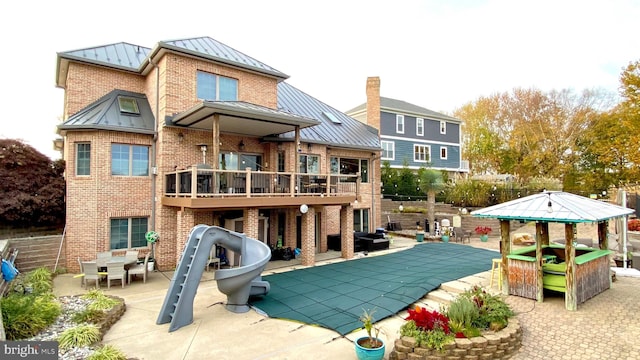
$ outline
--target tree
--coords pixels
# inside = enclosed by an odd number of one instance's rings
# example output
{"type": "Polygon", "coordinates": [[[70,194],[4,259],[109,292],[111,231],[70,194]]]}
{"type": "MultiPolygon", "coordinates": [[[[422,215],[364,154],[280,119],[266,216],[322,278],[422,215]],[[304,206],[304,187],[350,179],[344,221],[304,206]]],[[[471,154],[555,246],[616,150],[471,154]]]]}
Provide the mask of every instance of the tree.
{"type": "Polygon", "coordinates": [[[520,182],[525,183],[530,179],[539,177],[563,179],[566,173],[570,171],[575,160],[576,141],[587,128],[593,119],[611,106],[611,98],[607,93],[600,91],[587,91],[577,94],[569,90],[555,91],[544,93],[540,90],[516,88],[510,93],[495,94],[489,97],[483,97],[456,110],[455,116],[465,121],[464,155],[469,161],[475,173],[514,174],[520,182]]]}
{"type": "Polygon", "coordinates": [[[418,177],[421,191],[427,194],[427,206],[428,220],[430,225],[430,229],[435,229],[435,212],[436,192],[442,190],[445,186],[441,172],[433,169],[420,168],[418,171],[418,177]]]}
{"type": "Polygon", "coordinates": [[[63,175],[65,166],[63,160],[53,161],[30,146],[18,140],[12,139],[0,139],[0,177],[2,183],[0,189],[0,223],[14,227],[61,226],[65,220],[65,181],[63,175]]]}

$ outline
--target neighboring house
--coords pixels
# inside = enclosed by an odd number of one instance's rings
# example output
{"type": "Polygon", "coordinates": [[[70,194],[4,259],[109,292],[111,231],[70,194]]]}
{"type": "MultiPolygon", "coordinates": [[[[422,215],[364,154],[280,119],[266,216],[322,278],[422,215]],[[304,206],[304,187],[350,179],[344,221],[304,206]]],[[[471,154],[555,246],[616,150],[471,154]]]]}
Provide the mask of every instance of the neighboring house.
{"type": "Polygon", "coordinates": [[[67,196],[67,219],[65,236],[66,268],[78,270],[78,259],[94,259],[99,251],[138,249],[144,254],[150,249],[144,234],[152,230],[160,234],[155,249],[156,264],[161,269],[173,269],[178,262],[190,230],[197,224],[222,226],[276,246],[300,248],[303,265],[314,265],[316,252],[327,252],[327,235],[341,233],[343,258],[353,257],[353,230],[371,231],[380,225],[380,174],[373,169],[379,168],[380,142],[377,130],[355,120],[286,83],[287,75],[267,65],[209,37],[159,42],[153,49],[126,43],[120,43],[57,53],[56,85],[64,90],[64,122],[58,126],[66,166],[67,196]]]}
{"type": "Polygon", "coordinates": [[[462,148],[461,120],[415,105],[403,101],[387,98],[380,96],[380,78],[371,76],[367,81],[366,93],[367,97],[367,102],[347,111],[346,114],[379,130],[381,139],[382,153],[381,161],[389,161],[391,168],[402,168],[407,163],[409,168],[416,170],[423,167],[447,171],[452,178],[469,173],[468,162],[461,159],[462,148]]]}

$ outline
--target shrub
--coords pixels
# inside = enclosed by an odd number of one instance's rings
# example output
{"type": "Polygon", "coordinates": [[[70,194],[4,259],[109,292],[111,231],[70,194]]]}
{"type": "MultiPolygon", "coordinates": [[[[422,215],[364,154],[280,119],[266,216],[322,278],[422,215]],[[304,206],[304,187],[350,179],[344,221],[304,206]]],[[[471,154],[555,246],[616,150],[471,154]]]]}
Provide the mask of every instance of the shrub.
{"type": "Polygon", "coordinates": [[[87,358],[87,360],[126,360],[127,358],[123,352],[117,348],[111,345],[104,345],[98,349],[87,358]]]}
{"type": "Polygon", "coordinates": [[[13,293],[8,296],[0,300],[0,305],[2,309],[2,317],[7,340],[18,340],[32,337],[36,335],[54,322],[61,312],[61,306],[55,299],[52,293],[42,295],[24,294],[13,293]]]}
{"type": "Polygon", "coordinates": [[[76,327],[68,329],[61,333],[57,340],[59,344],[60,349],[66,350],[75,347],[79,347],[88,346],[97,342],[100,341],[100,331],[98,327],[92,324],[87,324],[85,325],[80,325],[76,327]]]}
{"type": "Polygon", "coordinates": [[[34,294],[43,294],[51,292],[53,288],[52,276],[52,272],[48,268],[44,267],[40,267],[27,273],[25,277],[24,282],[26,285],[31,287],[34,294]]]}
{"type": "Polygon", "coordinates": [[[442,314],[436,311],[430,311],[417,305],[416,309],[408,310],[409,316],[406,318],[407,322],[402,325],[400,331],[401,335],[415,338],[417,346],[424,345],[430,348],[442,351],[445,345],[454,340],[454,335],[450,333],[449,324],[449,319],[442,314]]]}
{"type": "Polygon", "coordinates": [[[112,308],[119,303],[118,301],[105,295],[99,290],[93,289],[83,295],[81,298],[91,300],[93,301],[88,305],[88,309],[93,310],[107,310],[112,308]]]}
{"type": "Polygon", "coordinates": [[[83,310],[83,311],[73,314],[72,319],[75,323],[89,323],[96,324],[105,319],[107,314],[102,310],[88,309],[83,310]]]}
{"type": "Polygon", "coordinates": [[[490,329],[496,331],[505,327],[508,323],[508,319],[514,315],[513,311],[509,307],[500,296],[490,294],[478,286],[475,286],[459,296],[467,298],[475,304],[479,312],[479,316],[474,322],[474,327],[481,329],[490,329]]]}
{"type": "Polygon", "coordinates": [[[449,323],[452,331],[456,334],[456,337],[466,337],[468,338],[478,336],[480,335],[480,331],[476,328],[474,326],[480,316],[479,309],[472,300],[466,297],[460,296],[451,302],[447,311],[446,310],[446,315],[449,319],[449,323]]]}
{"type": "Polygon", "coordinates": [[[640,219],[632,219],[628,221],[628,230],[631,231],[640,231],[640,219]]]}

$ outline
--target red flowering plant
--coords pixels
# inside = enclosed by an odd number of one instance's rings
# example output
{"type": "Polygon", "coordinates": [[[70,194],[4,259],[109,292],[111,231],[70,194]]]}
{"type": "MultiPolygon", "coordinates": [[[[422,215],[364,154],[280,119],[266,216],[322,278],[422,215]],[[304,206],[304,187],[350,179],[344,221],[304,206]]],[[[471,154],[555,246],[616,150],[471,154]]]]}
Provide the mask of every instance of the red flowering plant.
{"type": "Polygon", "coordinates": [[[409,336],[415,338],[417,346],[424,345],[442,352],[444,345],[452,341],[454,337],[449,328],[449,319],[444,315],[436,311],[430,311],[417,305],[414,310],[409,309],[406,323],[402,325],[400,332],[402,336],[409,336]]]}
{"type": "Polygon", "coordinates": [[[477,226],[475,229],[476,234],[483,235],[487,235],[492,231],[491,227],[485,226],[477,226]]]}
{"type": "Polygon", "coordinates": [[[632,219],[628,221],[628,230],[631,231],[640,231],[640,219],[632,219]]]}

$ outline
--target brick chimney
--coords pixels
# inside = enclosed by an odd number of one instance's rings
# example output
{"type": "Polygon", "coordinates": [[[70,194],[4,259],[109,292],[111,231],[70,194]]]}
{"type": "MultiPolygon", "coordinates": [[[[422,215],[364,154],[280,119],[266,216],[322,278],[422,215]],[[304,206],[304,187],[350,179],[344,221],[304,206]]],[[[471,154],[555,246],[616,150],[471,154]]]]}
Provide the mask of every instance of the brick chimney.
{"type": "Polygon", "coordinates": [[[380,77],[368,77],[367,79],[366,92],[367,100],[366,104],[367,124],[379,130],[380,130],[380,77]]]}

